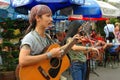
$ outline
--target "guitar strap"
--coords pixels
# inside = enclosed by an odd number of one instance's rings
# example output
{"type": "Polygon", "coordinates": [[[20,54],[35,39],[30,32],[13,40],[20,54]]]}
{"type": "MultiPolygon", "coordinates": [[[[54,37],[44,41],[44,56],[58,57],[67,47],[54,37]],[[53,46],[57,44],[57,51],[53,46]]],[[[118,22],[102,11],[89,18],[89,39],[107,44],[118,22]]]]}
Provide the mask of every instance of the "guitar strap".
{"type": "Polygon", "coordinates": [[[45,34],[48,39],[53,43],[55,43],[55,41],[51,39],[53,38],[49,37],[51,36],[49,35],[47,33],[45,34]]]}

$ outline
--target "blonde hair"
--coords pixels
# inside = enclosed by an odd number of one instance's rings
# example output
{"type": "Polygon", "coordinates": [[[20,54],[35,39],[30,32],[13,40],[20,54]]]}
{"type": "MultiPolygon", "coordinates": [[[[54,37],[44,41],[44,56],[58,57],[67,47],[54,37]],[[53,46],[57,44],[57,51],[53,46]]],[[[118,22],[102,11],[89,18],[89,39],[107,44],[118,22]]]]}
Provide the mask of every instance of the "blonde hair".
{"type": "Polygon", "coordinates": [[[115,28],[117,28],[117,26],[120,32],[120,23],[118,22],[115,23],[115,28]]]}
{"type": "Polygon", "coordinates": [[[118,21],[117,23],[116,21],[115,26],[119,26],[120,28],[120,23],[118,21]]]}

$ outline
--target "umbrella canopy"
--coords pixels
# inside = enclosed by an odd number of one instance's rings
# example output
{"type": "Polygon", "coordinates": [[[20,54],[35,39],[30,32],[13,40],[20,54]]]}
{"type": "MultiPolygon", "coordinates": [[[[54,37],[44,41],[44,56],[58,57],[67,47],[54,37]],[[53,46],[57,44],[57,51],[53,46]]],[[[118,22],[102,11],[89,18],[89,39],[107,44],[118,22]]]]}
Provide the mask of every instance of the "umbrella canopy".
{"type": "Polygon", "coordinates": [[[108,0],[108,2],[119,3],[120,5],[120,0],[108,0]]]}
{"type": "Polygon", "coordinates": [[[7,9],[8,8],[10,3],[9,2],[8,0],[0,0],[0,9],[7,9]]]}
{"type": "Polygon", "coordinates": [[[14,7],[23,7],[27,9],[30,9],[34,6],[38,4],[43,4],[48,5],[51,9],[53,13],[60,9],[70,6],[75,5],[73,4],[78,4],[76,5],[80,4],[78,5],[84,4],[84,0],[11,0],[11,5],[14,7]]]}
{"type": "Polygon", "coordinates": [[[2,21],[6,18],[16,19],[19,18],[27,19],[27,15],[20,14],[15,11],[15,9],[10,6],[10,0],[0,0],[0,21],[2,21]]]}
{"type": "Polygon", "coordinates": [[[95,0],[85,0],[85,4],[80,6],[74,6],[73,9],[73,14],[78,15],[83,15],[83,17],[97,17],[95,18],[101,17],[102,14],[99,6],[95,0]]]}
{"type": "MultiPolygon", "coordinates": [[[[120,0],[108,0],[109,3],[113,5],[119,9],[119,13],[120,13],[120,0]]],[[[119,15],[119,16],[120,16],[120,15],[119,15]]]]}
{"type": "Polygon", "coordinates": [[[119,10],[120,11],[117,7],[116,7],[106,2],[101,1],[97,1],[97,2],[100,7],[102,12],[102,16],[105,17],[116,17],[120,16],[119,10]]]}
{"type": "Polygon", "coordinates": [[[7,9],[0,9],[0,22],[4,20],[6,18],[16,19],[20,18],[24,19],[28,19],[28,15],[20,14],[16,12],[15,12],[14,8],[13,8],[9,6],[7,9]]]}
{"type": "Polygon", "coordinates": [[[86,5],[78,6],[73,7],[73,13],[75,14],[79,14],[80,16],[80,14],[84,16],[85,17],[92,17],[96,18],[105,17],[115,17],[119,16],[119,12],[118,14],[119,10],[119,9],[115,7],[108,3],[102,1],[92,0],[85,0],[85,4],[86,5]]]}

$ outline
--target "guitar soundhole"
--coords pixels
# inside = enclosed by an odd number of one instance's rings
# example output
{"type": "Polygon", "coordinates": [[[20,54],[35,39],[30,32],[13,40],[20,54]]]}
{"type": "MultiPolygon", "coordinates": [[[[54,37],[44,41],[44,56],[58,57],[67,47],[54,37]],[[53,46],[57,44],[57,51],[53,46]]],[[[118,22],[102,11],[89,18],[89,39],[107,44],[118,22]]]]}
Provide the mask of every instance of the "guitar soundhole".
{"type": "Polygon", "coordinates": [[[52,58],[50,61],[51,66],[55,68],[58,67],[58,66],[60,62],[61,61],[57,58],[52,58]]]}

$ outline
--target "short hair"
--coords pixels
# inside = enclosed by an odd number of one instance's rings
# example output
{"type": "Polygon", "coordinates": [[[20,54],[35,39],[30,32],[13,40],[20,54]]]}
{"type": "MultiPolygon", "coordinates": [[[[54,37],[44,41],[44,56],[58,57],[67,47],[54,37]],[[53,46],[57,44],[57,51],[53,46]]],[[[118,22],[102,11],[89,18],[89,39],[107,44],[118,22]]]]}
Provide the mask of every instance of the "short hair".
{"type": "Polygon", "coordinates": [[[109,18],[107,21],[106,19],[106,24],[109,24],[110,22],[109,18]]]}

